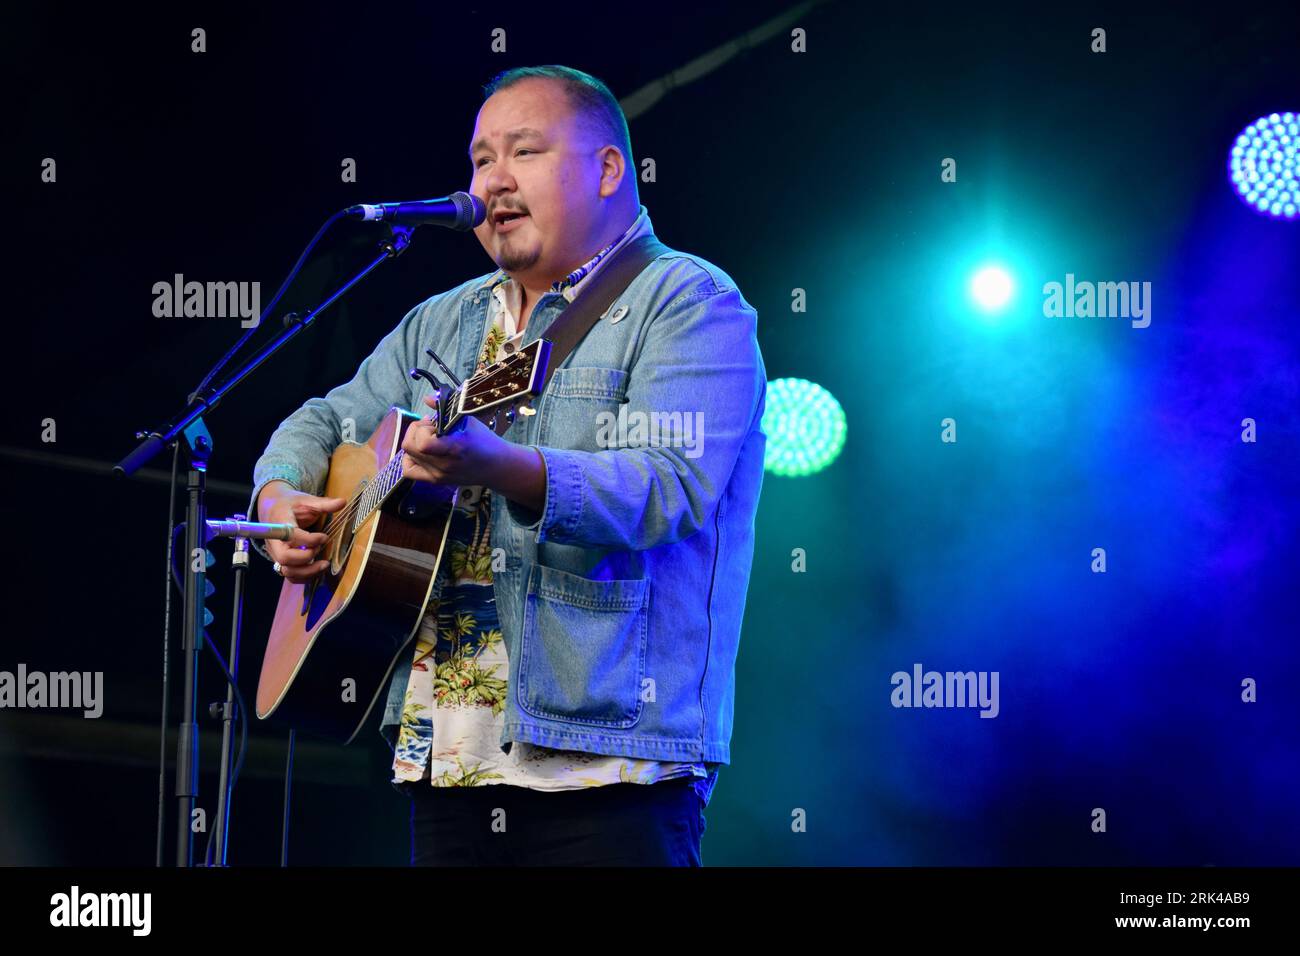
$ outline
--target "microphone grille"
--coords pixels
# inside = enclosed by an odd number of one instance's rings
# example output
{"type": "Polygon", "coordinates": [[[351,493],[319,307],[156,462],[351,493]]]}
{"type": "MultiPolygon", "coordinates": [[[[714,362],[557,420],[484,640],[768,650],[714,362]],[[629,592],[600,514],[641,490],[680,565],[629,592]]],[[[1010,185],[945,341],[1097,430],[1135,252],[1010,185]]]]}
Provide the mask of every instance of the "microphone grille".
{"type": "Polygon", "coordinates": [[[466,231],[474,228],[483,222],[486,217],[486,208],[484,203],[477,197],[463,191],[458,191],[449,197],[457,207],[457,219],[453,228],[459,231],[466,231]]]}

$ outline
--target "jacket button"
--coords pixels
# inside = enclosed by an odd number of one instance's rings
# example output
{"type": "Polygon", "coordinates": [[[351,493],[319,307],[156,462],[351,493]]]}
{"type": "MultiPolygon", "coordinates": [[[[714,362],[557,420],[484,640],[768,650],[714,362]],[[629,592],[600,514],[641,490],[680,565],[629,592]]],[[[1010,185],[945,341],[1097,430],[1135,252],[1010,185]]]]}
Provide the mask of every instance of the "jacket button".
{"type": "Polygon", "coordinates": [[[627,306],[619,306],[612,314],[610,318],[610,323],[614,324],[624,318],[629,311],[627,306]]]}

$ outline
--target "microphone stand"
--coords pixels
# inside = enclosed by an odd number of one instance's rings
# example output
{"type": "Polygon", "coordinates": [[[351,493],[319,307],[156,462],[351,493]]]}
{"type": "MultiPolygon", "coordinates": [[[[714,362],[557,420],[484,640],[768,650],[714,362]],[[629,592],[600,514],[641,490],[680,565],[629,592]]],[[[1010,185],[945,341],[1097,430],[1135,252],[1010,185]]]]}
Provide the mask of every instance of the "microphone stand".
{"type": "Polygon", "coordinates": [[[165,424],[153,430],[137,432],[135,437],[144,441],[112,469],[116,475],[130,476],[183,435],[188,462],[183,650],[186,655],[184,701],[178,735],[176,763],[177,833],[176,866],[193,867],[193,834],[191,823],[198,791],[199,767],[199,730],[197,720],[198,660],[205,634],[205,477],[213,444],[202,417],[217,407],[223,397],[315,320],[317,316],[382,263],[401,254],[408,247],[415,227],[390,224],[391,236],[380,244],[381,253],[305,315],[290,314],[284,318],[286,329],[243,364],[220,385],[206,387],[190,396],[184,409],[165,424]]]}
{"type": "MultiPolygon", "coordinates": [[[[220,716],[223,724],[218,793],[219,797],[214,833],[215,848],[213,858],[213,867],[223,867],[227,864],[229,815],[233,796],[233,788],[230,782],[233,755],[231,749],[235,712],[235,686],[228,683],[224,705],[214,702],[210,707],[211,716],[220,716]]],[[[228,665],[232,679],[238,681],[245,577],[249,565],[250,549],[249,537],[235,537],[231,561],[234,580],[231,637],[228,665]]],[[[242,521],[247,516],[239,514],[232,516],[237,521],[242,521]]],[[[246,719],[247,715],[240,713],[239,719],[246,719]]]]}
{"type": "Polygon", "coordinates": [[[232,752],[232,738],[237,717],[241,720],[246,712],[245,702],[237,687],[238,680],[246,572],[250,562],[250,539],[268,539],[291,540],[296,526],[291,524],[248,523],[244,514],[237,514],[224,521],[208,521],[204,536],[206,542],[218,537],[234,538],[231,562],[234,583],[226,701],[209,704],[209,716],[221,719],[223,724],[216,820],[210,844],[215,843],[216,848],[211,866],[222,867],[227,866],[229,823],[234,786],[244,755],[244,746],[247,741],[247,723],[242,725],[241,742],[238,758],[232,752]]]}

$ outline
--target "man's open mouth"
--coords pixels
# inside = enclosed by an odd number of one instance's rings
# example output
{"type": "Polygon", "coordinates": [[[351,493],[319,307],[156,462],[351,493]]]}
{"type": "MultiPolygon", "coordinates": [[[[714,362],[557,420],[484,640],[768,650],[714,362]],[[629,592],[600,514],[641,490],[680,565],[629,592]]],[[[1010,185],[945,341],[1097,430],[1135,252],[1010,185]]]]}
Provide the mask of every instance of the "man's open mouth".
{"type": "Polygon", "coordinates": [[[499,231],[509,231],[517,223],[523,219],[527,218],[527,214],[505,211],[497,213],[494,218],[494,227],[499,231]]]}

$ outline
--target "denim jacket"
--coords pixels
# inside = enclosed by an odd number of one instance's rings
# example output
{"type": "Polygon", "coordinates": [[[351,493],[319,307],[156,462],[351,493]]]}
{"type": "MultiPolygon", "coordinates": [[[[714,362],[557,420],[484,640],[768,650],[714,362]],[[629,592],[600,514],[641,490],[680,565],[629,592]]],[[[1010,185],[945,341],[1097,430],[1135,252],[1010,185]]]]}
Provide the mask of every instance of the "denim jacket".
{"type": "MultiPolygon", "coordinates": [[[[728,763],[735,689],[735,666],[754,545],[754,518],[763,476],[765,369],[756,336],[757,314],[725,272],[699,257],[670,250],[648,265],[558,368],[532,416],[518,417],[504,438],[537,448],[545,460],[546,494],[540,513],[493,494],[491,544],[505,556],[492,584],[510,666],[502,750],[517,740],[541,746],[647,759],[728,763]]],[[[307,402],[280,424],[255,467],[253,503],[265,483],[276,478],[315,495],[323,491],[330,454],[342,439],[342,421],[351,418],[358,441],[370,434],[392,405],[419,410],[432,387],[407,373],[427,364],[425,349],[431,346],[462,379],[469,377],[486,333],[492,287],[508,277],[499,270],[432,297],[412,309],[364,361],[351,381],[307,402]]],[[[388,740],[400,719],[411,663],[405,654],[391,680],[380,730],[388,740]]],[[[538,339],[569,301],[552,291],[539,298],[525,330],[524,345],[538,339]]],[[[441,571],[430,600],[436,601],[446,575],[441,571]]]]}

